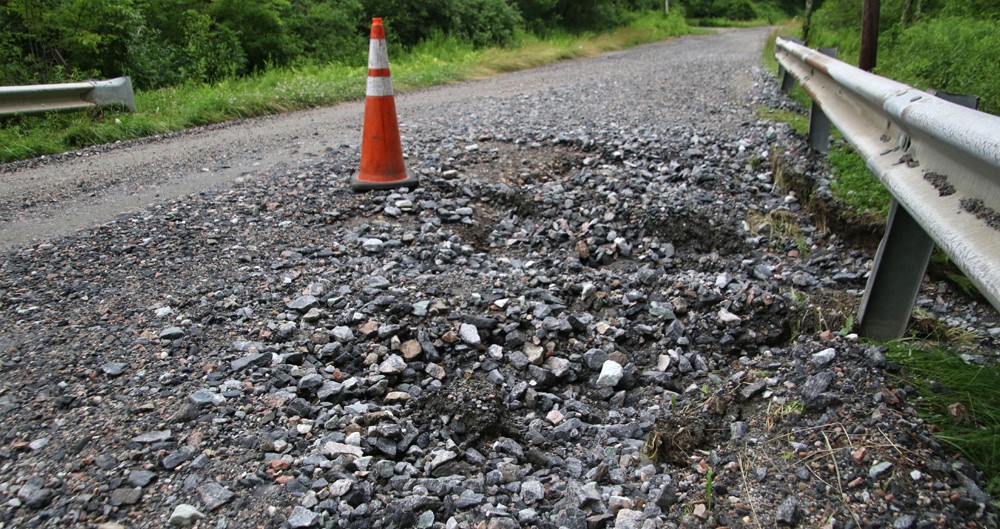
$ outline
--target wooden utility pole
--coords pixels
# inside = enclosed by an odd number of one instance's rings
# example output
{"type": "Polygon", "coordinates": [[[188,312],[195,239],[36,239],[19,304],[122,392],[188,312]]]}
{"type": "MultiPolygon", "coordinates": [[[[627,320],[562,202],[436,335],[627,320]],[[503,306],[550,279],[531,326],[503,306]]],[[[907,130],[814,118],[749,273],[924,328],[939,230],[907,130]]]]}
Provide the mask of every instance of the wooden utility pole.
{"type": "Polygon", "coordinates": [[[880,0],[864,0],[862,19],[861,42],[859,61],[859,68],[866,71],[870,71],[876,66],[879,26],[880,0]]]}

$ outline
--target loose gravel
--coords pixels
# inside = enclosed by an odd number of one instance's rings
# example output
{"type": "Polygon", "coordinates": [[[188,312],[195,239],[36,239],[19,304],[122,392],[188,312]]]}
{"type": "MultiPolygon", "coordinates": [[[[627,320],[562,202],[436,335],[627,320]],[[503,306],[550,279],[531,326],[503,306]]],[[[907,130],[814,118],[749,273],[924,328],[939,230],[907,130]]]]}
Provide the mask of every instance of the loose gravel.
{"type": "MultiPolygon", "coordinates": [[[[356,195],[347,186],[359,158],[356,143],[307,149],[191,195],[169,199],[67,235],[12,245],[2,259],[0,343],[0,527],[201,528],[420,527],[537,528],[816,527],[997,527],[994,503],[981,489],[981,477],[967,461],[948,455],[913,409],[913,389],[899,381],[882,348],[862,343],[844,325],[864,286],[873,251],[821,230],[796,193],[775,184],[775,171],[811,175],[823,196],[822,164],[787,127],[758,119],[756,105],[790,106],[758,64],[765,29],[693,37],[399,98],[409,168],[421,175],[421,188],[356,195]]],[[[943,283],[927,283],[918,303],[988,351],[996,349],[1000,326],[995,312],[943,283]]],[[[167,152],[181,152],[195,134],[216,148],[252,122],[165,139],[167,152]]],[[[6,168],[9,175],[67,172],[79,162],[72,155],[6,168]]],[[[156,141],[92,151],[87,157],[119,159],[158,145],[156,141]]],[[[251,165],[252,154],[234,147],[231,165],[251,165]]],[[[152,177],[170,182],[170,168],[152,177]]]]}

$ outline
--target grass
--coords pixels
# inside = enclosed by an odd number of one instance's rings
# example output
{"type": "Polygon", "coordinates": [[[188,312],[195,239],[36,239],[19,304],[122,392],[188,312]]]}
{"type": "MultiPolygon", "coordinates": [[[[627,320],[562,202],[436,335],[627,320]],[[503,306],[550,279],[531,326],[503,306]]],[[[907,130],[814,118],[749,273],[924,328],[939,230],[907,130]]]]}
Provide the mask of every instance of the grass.
{"type": "MultiPolygon", "coordinates": [[[[92,145],[167,133],[220,122],[335,104],[364,98],[366,69],[335,64],[320,64],[272,69],[257,75],[210,84],[190,84],[136,93],[137,112],[129,114],[101,113],[81,113],[0,119],[0,163],[65,152],[92,145]]],[[[555,34],[541,38],[523,34],[518,45],[505,48],[477,49],[449,37],[439,37],[425,42],[411,50],[391,57],[394,88],[400,92],[530,68],[563,60],[586,57],[698,31],[688,27],[679,15],[651,11],[635,14],[626,26],[606,33],[577,35],[555,34]]]]}
{"type": "Polygon", "coordinates": [[[870,171],[863,160],[849,147],[845,145],[833,147],[828,154],[828,159],[833,169],[835,177],[831,181],[831,190],[836,198],[853,209],[863,212],[875,212],[886,218],[892,199],[891,194],[870,171]]]}
{"type": "Polygon", "coordinates": [[[804,136],[808,134],[809,124],[809,118],[806,116],[797,112],[760,105],[756,107],[756,114],[761,119],[784,123],[788,124],[795,132],[804,136]]]}
{"type": "Polygon", "coordinates": [[[935,348],[916,347],[912,341],[890,342],[886,357],[902,366],[906,382],[918,390],[918,411],[922,417],[936,428],[935,438],[970,460],[988,479],[987,493],[995,498],[1000,497],[1000,374],[995,367],[985,367],[966,363],[953,352],[935,348]]]}

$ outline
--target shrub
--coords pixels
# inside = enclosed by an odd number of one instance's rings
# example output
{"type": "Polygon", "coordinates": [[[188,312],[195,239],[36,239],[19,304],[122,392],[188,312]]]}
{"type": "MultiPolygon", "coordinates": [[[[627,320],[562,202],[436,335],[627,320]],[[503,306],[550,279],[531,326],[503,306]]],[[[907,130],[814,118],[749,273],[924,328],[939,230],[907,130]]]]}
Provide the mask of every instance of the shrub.
{"type": "Polygon", "coordinates": [[[1000,114],[1000,64],[995,57],[1000,47],[1000,21],[995,20],[952,17],[945,17],[920,22],[902,31],[897,44],[891,49],[891,56],[899,59],[891,63],[887,62],[877,70],[882,74],[921,88],[934,88],[950,92],[979,95],[982,99],[981,110],[1000,114]]]}

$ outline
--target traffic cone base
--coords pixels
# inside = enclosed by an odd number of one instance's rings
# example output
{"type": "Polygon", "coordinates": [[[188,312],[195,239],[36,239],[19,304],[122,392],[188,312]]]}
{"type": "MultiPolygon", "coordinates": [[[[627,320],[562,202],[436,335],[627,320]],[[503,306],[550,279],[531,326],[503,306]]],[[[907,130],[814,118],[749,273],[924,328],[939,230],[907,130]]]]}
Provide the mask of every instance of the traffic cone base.
{"type": "Polygon", "coordinates": [[[372,24],[369,59],[369,69],[366,90],[366,99],[360,170],[351,180],[351,187],[356,191],[362,191],[392,189],[403,187],[417,187],[418,178],[406,170],[403,157],[385,40],[384,30],[380,18],[374,18],[372,24]]]}

